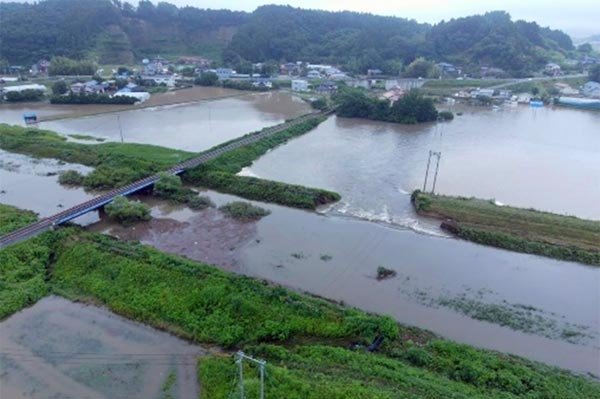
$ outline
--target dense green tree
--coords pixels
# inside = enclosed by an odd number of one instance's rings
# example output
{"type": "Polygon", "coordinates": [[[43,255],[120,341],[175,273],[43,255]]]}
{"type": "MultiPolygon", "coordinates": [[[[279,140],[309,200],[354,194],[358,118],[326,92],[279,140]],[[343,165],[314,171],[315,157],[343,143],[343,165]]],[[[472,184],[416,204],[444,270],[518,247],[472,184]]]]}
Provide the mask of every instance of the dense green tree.
{"type": "Polygon", "coordinates": [[[205,86],[214,86],[218,81],[218,76],[213,72],[208,71],[206,72],[202,72],[200,76],[196,78],[194,82],[196,85],[205,86]]]}
{"type": "Polygon", "coordinates": [[[11,102],[15,102],[36,101],[41,100],[44,96],[44,91],[40,90],[32,89],[28,89],[20,91],[12,91],[5,94],[7,101],[11,102]]]}
{"type": "Polygon", "coordinates": [[[94,75],[98,69],[97,64],[91,61],[86,61],[84,60],[80,61],[71,59],[64,57],[56,56],[51,59],[51,63],[49,69],[49,75],[94,75]]]}
{"type": "Polygon", "coordinates": [[[384,100],[370,97],[364,90],[355,88],[343,88],[335,95],[333,99],[337,106],[336,112],[339,116],[363,118],[390,122],[412,124],[433,121],[437,119],[438,113],[431,99],[423,97],[417,90],[413,90],[392,104],[388,100],[384,100]]]}
{"type": "Polygon", "coordinates": [[[67,84],[66,81],[62,80],[58,80],[52,84],[52,93],[55,95],[60,95],[65,94],[68,90],[69,89],[67,84]]]}
{"type": "Polygon", "coordinates": [[[417,78],[434,78],[438,77],[440,73],[434,63],[425,59],[421,57],[416,59],[411,63],[407,67],[404,73],[404,77],[417,78]]]}
{"type": "Polygon", "coordinates": [[[118,196],[110,204],[106,205],[105,209],[108,216],[123,224],[130,224],[134,222],[146,220],[150,220],[151,216],[149,207],[139,201],[131,201],[122,196],[118,196]]]}

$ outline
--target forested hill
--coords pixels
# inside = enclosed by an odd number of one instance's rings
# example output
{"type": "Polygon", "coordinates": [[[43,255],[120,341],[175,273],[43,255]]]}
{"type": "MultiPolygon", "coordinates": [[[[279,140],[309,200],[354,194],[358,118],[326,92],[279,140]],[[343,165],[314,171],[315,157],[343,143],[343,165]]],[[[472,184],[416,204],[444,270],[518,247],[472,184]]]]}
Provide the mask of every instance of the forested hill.
{"type": "Polygon", "coordinates": [[[117,0],[45,0],[35,4],[19,3],[0,3],[0,56],[12,63],[27,63],[55,55],[74,57],[92,57],[102,63],[127,63],[146,55],[202,55],[218,60],[222,58],[235,66],[246,61],[294,61],[299,60],[339,64],[354,72],[364,72],[369,68],[379,68],[388,73],[396,73],[419,55],[432,60],[455,63],[475,72],[481,66],[499,67],[516,76],[541,68],[548,61],[559,60],[574,48],[571,39],[564,33],[521,21],[513,22],[508,14],[499,12],[450,20],[433,26],[406,19],[350,12],[331,12],[299,9],[286,6],[262,6],[252,13],[236,12],[225,10],[206,10],[189,7],[179,8],[163,1],[154,6],[150,1],[142,1],[136,6],[117,0]]]}

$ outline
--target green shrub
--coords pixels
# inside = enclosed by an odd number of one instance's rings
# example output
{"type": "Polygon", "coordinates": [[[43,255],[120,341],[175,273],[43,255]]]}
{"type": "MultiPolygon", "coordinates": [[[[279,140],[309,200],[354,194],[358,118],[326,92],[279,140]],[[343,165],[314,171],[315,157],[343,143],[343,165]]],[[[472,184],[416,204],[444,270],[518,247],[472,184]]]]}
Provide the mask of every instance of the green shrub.
{"type": "Polygon", "coordinates": [[[50,98],[50,102],[53,104],[105,104],[128,105],[132,105],[139,101],[137,98],[129,96],[110,96],[107,94],[99,93],[77,94],[71,92],[67,95],[55,95],[50,98]]]}
{"type": "Polygon", "coordinates": [[[200,210],[215,206],[214,202],[210,200],[210,198],[206,196],[193,196],[191,197],[190,197],[187,203],[190,208],[196,210],[200,210]]]}
{"type": "Polygon", "coordinates": [[[146,220],[150,220],[150,208],[146,205],[138,201],[131,201],[122,196],[118,196],[110,204],[106,205],[105,209],[108,216],[123,224],[130,224],[134,222],[146,220]]]}
{"type": "Polygon", "coordinates": [[[200,76],[195,79],[194,82],[195,85],[206,86],[212,86],[216,85],[218,81],[218,77],[216,73],[212,72],[208,71],[210,72],[202,72],[200,76]]]}
{"type": "Polygon", "coordinates": [[[26,89],[21,91],[10,91],[5,94],[7,101],[11,102],[15,102],[36,101],[41,100],[44,96],[44,91],[35,89],[26,89]]]}
{"type": "Polygon", "coordinates": [[[79,186],[83,184],[85,178],[82,174],[77,171],[73,170],[67,170],[59,175],[58,180],[59,183],[65,185],[79,186]]]}
{"type": "Polygon", "coordinates": [[[438,118],[439,120],[444,121],[453,120],[454,118],[454,114],[450,111],[441,111],[440,113],[439,111],[438,118]]]}
{"type": "Polygon", "coordinates": [[[154,185],[153,194],[159,197],[166,198],[171,198],[178,195],[182,189],[182,182],[180,177],[176,175],[172,175],[162,171],[159,175],[159,179],[154,185]]]}
{"type": "Polygon", "coordinates": [[[219,209],[228,216],[235,219],[243,221],[251,221],[261,219],[261,218],[270,214],[270,211],[257,206],[252,205],[251,203],[238,201],[235,201],[222,206],[219,209]]]}

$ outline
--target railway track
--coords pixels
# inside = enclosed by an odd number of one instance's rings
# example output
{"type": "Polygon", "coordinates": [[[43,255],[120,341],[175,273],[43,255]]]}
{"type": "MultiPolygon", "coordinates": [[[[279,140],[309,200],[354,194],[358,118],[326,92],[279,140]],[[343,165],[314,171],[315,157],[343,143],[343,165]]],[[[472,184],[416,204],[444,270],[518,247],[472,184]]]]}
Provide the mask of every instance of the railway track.
{"type": "MultiPolygon", "coordinates": [[[[0,237],[0,249],[12,244],[17,243],[51,229],[101,207],[111,202],[117,197],[131,194],[154,184],[160,178],[158,173],[113,190],[45,218],[0,237]]],[[[252,133],[213,149],[202,153],[196,157],[184,161],[163,172],[174,175],[178,175],[189,169],[196,167],[235,149],[254,143],[264,138],[271,136],[316,116],[330,114],[334,110],[328,109],[323,111],[304,115],[291,121],[264,129],[257,133],[252,133]]]]}

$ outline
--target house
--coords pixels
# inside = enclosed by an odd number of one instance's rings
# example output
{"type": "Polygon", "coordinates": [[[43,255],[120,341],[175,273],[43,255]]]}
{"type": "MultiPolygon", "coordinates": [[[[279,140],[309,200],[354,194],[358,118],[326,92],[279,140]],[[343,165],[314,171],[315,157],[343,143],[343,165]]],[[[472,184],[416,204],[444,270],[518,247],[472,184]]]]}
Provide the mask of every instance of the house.
{"type": "Polygon", "coordinates": [[[552,76],[557,76],[561,74],[561,68],[558,64],[554,63],[547,63],[544,69],[544,73],[547,75],[552,76]]]}
{"type": "Polygon", "coordinates": [[[600,63],[600,59],[592,56],[586,55],[585,54],[581,62],[583,66],[598,64],[600,63]]]}
{"type": "Polygon", "coordinates": [[[498,91],[497,97],[501,99],[510,99],[512,96],[512,92],[511,90],[501,89],[498,91]]]}
{"type": "Polygon", "coordinates": [[[382,94],[381,98],[388,100],[392,104],[397,101],[401,98],[406,94],[405,90],[397,86],[396,86],[382,94]]]}
{"type": "Polygon", "coordinates": [[[109,85],[107,82],[100,83],[95,80],[91,80],[84,83],[78,82],[71,84],[70,91],[75,94],[79,94],[104,93],[108,89],[109,85]]]}
{"type": "Polygon", "coordinates": [[[342,72],[337,72],[339,73],[335,73],[328,75],[329,79],[337,81],[341,80],[345,80],[349,79],[349,76],[342,72]]]}
{"type": "Polygon", "coordinates": [[[295,74],[299,74],[300,70],[300,67],[295,63],[286,63],[280,66],[280,73],[286,75],[284,74],[290,75],[295,74]]]}
{"type": "Polygon", "coordinates": [[[473,98],[482,97],[486,97],[490,98],[493,97],[494,93],[494,90],[492,89],[478,89],[471,92],[471,97],[473,98]]]}
{"type": "Polygon", "coordinates": [[[328,81],[319,85],[319,86],[316,91],[319,93],[324,94],[332,94],[336,92],[337,90],[337,86],[334,82],[328,81]]]}
{"type": "Polygon", "coordinates": [[[263,80],[259,79],[252,82],[252,86],[258,88],[262,88],[271,89],[272,87],[272,82],[269,80],[263,80]]]}
{"type": "Polygon", "coordinates": [[[379,69],[375,68],[376,69],[368,69],[367,71],[367,75],[370,76],[378,76],[383,74],[383,71],[379,69]]]}
{"type": "Polygon", "coordinates": [[[141,76],[141,81],[147,84],[164,85],[168,87],[175,87],[175,76],[167,74],[157,74],[155,75],[145,75],[141,76]]]}
{"type": "Polygon", "coordinates": [[[462,69],[457,67],[452,64],[444,62],[441,62],[437,64],[436,65],[442,75],[445,76],[456,76],[461,75],[462,71],[462,69]]]}
{"type": "Polygon", "coordinates": [[[309,90],[308,87],[308,82],[305,80],[292,80],[291,86],[292,90],[292,91],[301,92],[305,92],[309,90]]]}
{"type": "Polygon", "coordinates": [[[307,77],[309,79],[319,79],[322,77],[320,72],[316,70],[310,70],[309,72],[308,70],[307,77]]]}
{"type": "Polygon", "coordinates": [[[47,74],[50,66],[50,61],[43,59],[39,61],[35,64],[33,64],[30,71],[32,75],[45,74],[47,74]]]}
{"type": "Polygon", "coordinates": [[[600,98],[600,83],[598,82],[590,81],[581,86],[581,94],[587,97],[596,98],[600,98]]]}

